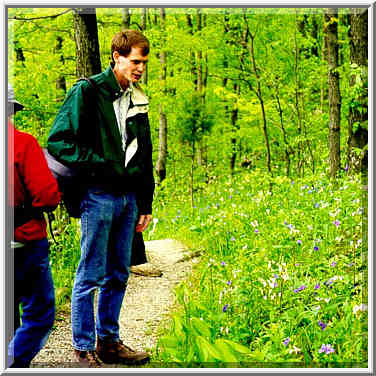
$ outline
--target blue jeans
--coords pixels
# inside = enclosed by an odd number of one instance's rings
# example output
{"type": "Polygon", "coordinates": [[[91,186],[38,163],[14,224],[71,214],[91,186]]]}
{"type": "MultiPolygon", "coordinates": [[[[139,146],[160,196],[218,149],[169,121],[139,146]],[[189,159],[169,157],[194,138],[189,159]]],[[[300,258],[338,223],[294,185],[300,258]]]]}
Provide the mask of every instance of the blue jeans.
{"type": "Polygon", "coordinates": [[[138,210],[134,193],[118,196],[90,187],[81,204],[81,255],[73,287],[71,316],[72,322],[73,347],[78,350],[90,351],[95,349],[96,334],[101,340],[110,341],[119,341],[119,317],[129,275],[132,242],[138,210]],[[96,321],[94,315],[94,293],[99,288],[96,321]]]}
{"type": "Polygon", "coordinates": [[[14,326],[15,334],[8,347],[8,363],[9,367],[23,368],[29,367],[30,363],[44,345],[47,339],[54,322],[55,314],[55,301],[54,288],[48,254],[49,250],[47,238],[41,240],[28,243],[23,247],[12,250],[14,253],[14,278],[15,282],[14,289],[14,326]],[[22,306],[22,324],[21,326],[19,307],[20,303],[22,306]]]}

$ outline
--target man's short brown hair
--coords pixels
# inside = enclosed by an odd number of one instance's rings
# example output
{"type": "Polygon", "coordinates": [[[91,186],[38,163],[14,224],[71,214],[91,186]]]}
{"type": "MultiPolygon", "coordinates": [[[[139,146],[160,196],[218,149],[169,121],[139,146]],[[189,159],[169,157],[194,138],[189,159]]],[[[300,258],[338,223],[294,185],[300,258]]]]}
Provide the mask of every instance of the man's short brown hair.
{"type": "Polygon", "coordinates": [[[115,34],[112,40],[111,51],[111,56],[113,61],[113,54],[116,50],[122,56],[126,57],[130,54],[132,47],[138,47],[142,49],[142,55],[145,56],[149,54],[149,42],[147,38],[143,34],[137,30],[132,30],[124,30],[115,34]]]}

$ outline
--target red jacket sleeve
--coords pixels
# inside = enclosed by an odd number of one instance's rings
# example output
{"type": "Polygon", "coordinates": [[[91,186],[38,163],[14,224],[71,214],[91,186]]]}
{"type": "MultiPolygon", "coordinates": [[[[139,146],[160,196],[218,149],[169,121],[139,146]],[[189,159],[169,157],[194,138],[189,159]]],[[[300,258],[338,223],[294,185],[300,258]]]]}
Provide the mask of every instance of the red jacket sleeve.
{"type": "Polygon", "coordinates": [[[33,136],[29,135],[29,139],[24,150],[23,163],[21,174],[23,176],[25,187],[31,198],[33,207],[44,208],[54,210],[57,206],[61,198],[57,183],[48,166],[42,150],[37,141],[33,136]]]}

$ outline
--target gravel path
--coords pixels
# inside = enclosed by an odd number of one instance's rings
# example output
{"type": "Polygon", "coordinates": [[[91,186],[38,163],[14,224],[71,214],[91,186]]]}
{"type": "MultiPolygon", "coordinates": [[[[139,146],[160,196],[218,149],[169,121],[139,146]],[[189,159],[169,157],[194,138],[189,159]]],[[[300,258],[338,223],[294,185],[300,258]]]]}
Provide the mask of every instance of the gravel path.
{"type": "MultiPolygon", "coordinates": [[[[147,277],[131,274],[128,283],[126,294],[120,315],[120,336],[124,343],[135,349],[148,351],[157,344],[157,330],[162,320],[168,313],[174,301],[174,288],[177,283],[185,279],[190,272],[193,264],[198,262],[198,254],[188,251],[183,244],[171,239],[145,242],[148,261],[158,266],[164,274],[160,277],[147,277]]],[[[69,313],[58,315],[55,326],[45,346],[33,360],[31,367],[36,368],[68,368],[77,367],[73,357],[73,349],[71,343],[71,326],[69,313]]]]}

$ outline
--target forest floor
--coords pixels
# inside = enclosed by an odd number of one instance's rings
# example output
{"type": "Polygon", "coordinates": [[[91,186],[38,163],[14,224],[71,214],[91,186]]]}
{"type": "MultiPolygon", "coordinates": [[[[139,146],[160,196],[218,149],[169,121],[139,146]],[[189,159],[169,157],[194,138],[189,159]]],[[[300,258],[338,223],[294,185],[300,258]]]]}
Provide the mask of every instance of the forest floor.
{"type": "MultiPolygon", "coordinates": [[[[193,252],[189,250],[181,243],[172,239],[164,239],[145,242],[148,261],[158,267],[163,273],[161,277],[146,277],[131,273],[128,283],[127,289],[120,315],[120,337],[125,344],[136,350],[150,350],[157,344],[158,330],[163,320],[167,320],[167,316],[175,302],[174,289],[177,283],[185,279],[191,271],[193,264],[198,262],[198,252],[193,252]]],[[[73,355],[71,323],[69,312],[58,312],[55,325],[44,347],[32,362],[31,367],[36,368],[74,368],[79,367],[73,355]]],[[[116,367],[116,365],[106,365],[106,367],[116,367]]]]}

